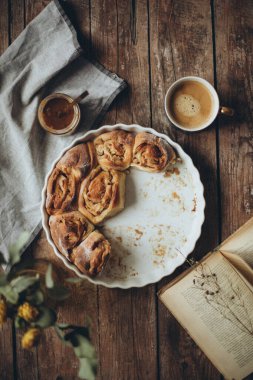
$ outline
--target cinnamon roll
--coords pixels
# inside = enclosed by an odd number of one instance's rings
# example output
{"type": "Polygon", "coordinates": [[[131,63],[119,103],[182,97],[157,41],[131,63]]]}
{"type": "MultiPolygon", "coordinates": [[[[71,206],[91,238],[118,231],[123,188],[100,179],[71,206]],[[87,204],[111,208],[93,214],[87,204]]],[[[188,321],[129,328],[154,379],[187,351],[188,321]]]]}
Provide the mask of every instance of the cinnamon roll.
{"type": "Polygon", "coordinates": [[[130,133],[123,130],[115,130],[115,131],[104,133],[97,137],[94,141],[96,151],[99,164],[104,170],[111,169],[123,171],[127,169],[130,165],[132,160],[132,155],[134,139],[134,136],[130,133]]]}
{"type": "Polygon", "coordinates": [[[167,142],[160,138],[152,134],[144,132],[141,132],[136,135],[135,140],[133,151],[133,158],[131,166],[135,166],[142,170],[150,172],[160,172],[164,170],[169,163],[174,163],[176,160],[176,154],[174,150],[167,142]]]}
{"type": "Polygon", "coordinates": [[[54,215],[49,218],[49,223],[51,235],[54,242],[59,251],[68,258],[74,247],[78,245],[81,241],[87,238],[90,233],[94,230],[94,226],[78,211],[71,212],[65,213],[58,215],[54,215]]]}
{"type": "Polygon", "coordinates": [[[78,178],[84,177],[90,171],[92,167],[96,166],[97,162],[95,150],[93,142],[86,142],[88,143],[79,144],[67,151],[59,161],[56,166],[58,168],[68,173],[71,172],[78,178]]]}
{"type": "Polygon", "coordinates": [[[46,206],[47,214],[52,215],[66,211],[72,211],[75,207],[74,203],[77,189],[78,185],[77,179],[72,171],[68,173],[62,170],[55,168],[50,176],[48,180],[47,187],[46,206]]]}
{"type": "Polygon", "coordinates": [[[99,232],[95,230],[83,241],[79,245],[79,246],[73,249],[71,256],[71,260],[77,267],[81,272],[85,274],[90,276],[94,276],[101,272],[107,261],[109,257],[111,250],[111,246],[108,240],[99,232]]]}
{"type": "Polygon", "coordinates": [[[125,182],[125,173],[113,170],[105,171],[99,166],[97,168],[93,169],[87,177],[82,182],[79,194],[78,203],[78,208],[93,224],[97,224],[104,220],[104,219],[114,215],[124,208],[125,182]]]}

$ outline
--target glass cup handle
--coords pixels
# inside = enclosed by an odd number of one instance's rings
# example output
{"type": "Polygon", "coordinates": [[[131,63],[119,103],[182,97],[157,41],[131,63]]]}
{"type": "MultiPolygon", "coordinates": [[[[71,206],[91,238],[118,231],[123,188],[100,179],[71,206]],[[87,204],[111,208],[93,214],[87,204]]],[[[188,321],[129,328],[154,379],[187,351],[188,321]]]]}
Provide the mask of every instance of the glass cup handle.
{"type": "Polygon", "coordinates": [[[223,107],[220,107],[219,113],[222,114],[226,115],[227,116],[234,116],[235,111],[233,111],[235,110],[229,107],[221,106],[223,107]]]}

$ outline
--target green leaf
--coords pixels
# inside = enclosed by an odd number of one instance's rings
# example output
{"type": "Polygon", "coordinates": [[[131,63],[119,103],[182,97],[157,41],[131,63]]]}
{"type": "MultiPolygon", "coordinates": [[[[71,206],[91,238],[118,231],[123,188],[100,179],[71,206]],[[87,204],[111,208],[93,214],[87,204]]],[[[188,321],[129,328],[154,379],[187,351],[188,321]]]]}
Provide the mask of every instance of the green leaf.
{"type": "Polygon", "coordinates": [[[54,288],[48,289],[48,293],[47,293],[50,298],[60,301],[65,299],[69,297],[70,296],[70,292],[68,288],[57,286],[52,287],[54,288]]]}
{"type": "Polygon", "coordinates": [[[9,264],[12,266],[20,261],[21,257],[20,257],[22,249],[24,248],[27,243],[29,239],[30,235],[28,232],[23,232],[19,237],[16,242],[9,247],[9,264]]]}
{"type": "Polygon", "coordinates": [[[57,326],[59,325],[55,325],[54,328],[56,332],[58,337],[66,344],[64,332],[61,330],[62,329],[57,326]]]}
{"type": "Polygon", "coordinates": [[[97,362],[94,361],[87,358],[80,358],[79,362],[80,362],[79,372],[78,374],[79,378],[89,380],[95,380],[96,376],[96,374],[97,362]]]}
{"type": "Polygon", "coordinates": [[[5,286],[7,283],[7,275],[3,273],[1,273],[0,276],[0,287],[5,286]]]}
{"type": "Polygon", "coordinates": [[[96,359],[96,352],[94,347],[90,340],[85,337],[81,335],[77,334],[75,337],[78,343],[78,344],[74,349],[76,356],[78,356],[80,358],[96,359]]]}
{"type": "Polygon", "coordinates": [[[19,298],[19,294],[17,293],[15,289],[13,289],[8,283],[7,285],[0,287],[0,294],[1,294],[6,298],[7,302],[14,304],[16,304],[17,303],[19,298]]]}
{"type": "Polygon", "coordinates": [[[14,279],[10,282],[10,285],[15,289],[17,293],[21,293],[22,292],[33,285],[37,282],[39,281],[39,275],[34,276],[30,276],[24,275],[23,276],[19,276],[14,279]]]}
{"type": "Polygon", "coordinates": [[[38,307],[40,314],[38,319],[31,325],[36,326],[43,328],[49,327],[54,325],[56,320],[56,315],[54,311],[46,307],[42,306],[38,307]]]}
{"type": "Polygon", "coordinates": [[[6,261],[2,252],[0,250],[0,264],[6,264],[6,261]]]}
{"type": "Polygon", "coordinates": [[[17,315],[14,321],[15,325],[16,328],[23,329],[26,327],[26,323],[24,319],[18,316],[17,315]]]}
{"type": "Polygon", "coordinates": [[[57,327],[61,329],[66,329],[70,327],[71,327],[71,325],[64,323],[59,323],[58,322],[57,327]]]}
{"type": "Polygon", "coordinates": [[[83,336],[79,334],[75,334],[75,338],[76,344],[74,348],[75,355],[81,358],[85,358],[95,359],[96,357],[96,352],[94,347],[90,341],[90,340],[83,336]]]}
{"type": "Polygon", "coordinates": [[[45,277],[45,283],[47,288],[53,288],[54,286],[54,282],[52,274],[52,265],[51,262],[48,266],[48,267],[45,277]]]}
{"type": "Polygon", "coordinates": [[[83,281],[84,280],[80,278],[76,278],[74,277],[72,278],[67,278],[65,281],[69,283],[79,283],[83,281]]]}
{"type": "Polygon", "coordinates": [[[39,289],[35,291],[31,294],[26,296],[27,301],[28,301],[33,304],[35,305],[39,305],[42,304],[44,300],[44,296],[41,290],[40,291],[39,289]]]}

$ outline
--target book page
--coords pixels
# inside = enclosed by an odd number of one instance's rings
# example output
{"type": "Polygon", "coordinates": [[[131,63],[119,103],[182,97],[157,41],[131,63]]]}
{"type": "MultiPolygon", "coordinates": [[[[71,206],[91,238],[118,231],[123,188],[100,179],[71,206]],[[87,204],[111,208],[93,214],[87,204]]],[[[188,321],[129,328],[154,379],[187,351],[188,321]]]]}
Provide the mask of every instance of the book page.
{"type": "Polygon", "coordinates": [[[242,258],[252,269],[253,267],[253,218],[252,218],[247,222],[219,246],[219,250],[228,252],[236,254],[242,258]]]}
{"type": "Polygon", "coordinates": [[[236,254],[230,253],[231,252],[220,251],[224,257],[226,257],[229,261],[235,268],[236,270],[240,272],[240,273],[244,278],[247,282],[248,285],[251,289],[253,292],[253,270],[241,257],[236,254]]]}
{"type": "Polygon", "coordinates": [[[250,288],[246,284],[243,279],[224,256],[219,251],[208,256],[206,260],[199,265],[186,276],[172,286],[166,288],[159,293],[159,296],[162,301],[174,315],[208,357],[218,369],[223,374],[225,378],[238,380],[243,378],[253,372],[253,294],[250,288]]]}

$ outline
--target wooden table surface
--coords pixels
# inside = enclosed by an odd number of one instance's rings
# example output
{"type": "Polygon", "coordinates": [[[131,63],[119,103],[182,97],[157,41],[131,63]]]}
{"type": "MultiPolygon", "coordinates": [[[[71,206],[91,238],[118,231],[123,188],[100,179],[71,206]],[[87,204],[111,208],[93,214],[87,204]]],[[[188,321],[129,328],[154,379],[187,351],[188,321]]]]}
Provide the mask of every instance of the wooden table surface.
{"type": "MultiPolygon", "coordinates": [[[[65,7],[78,32],[78,36],[86,51],[108,68],[126,80],[130,86],[113,104],[102,123],[135,123],[161,131],[175,139],[192,158],[199,171],[204,185],[206,202],[205,219],[202,233],[192,257],[199,258],[214,247],[253,215],[253,127],[252,123],[253,107],[252,95],[253,87],[252,63],[253,55],[253,0],[216,0],[148,0],[66,0],[65,7]],[[210,128],[200,133],[188,134],[179,131],[170,126],[166,118],[163,105],[166,91],[175,80],[185,75],[198,75],[208,80],[217,88],[222,104],[234,107],[237,113],[234,118],[219,117],[210,128]]],[[[91,318],[93,326],[92,335],[100,360],[97,379],[110,380],[178,380],[182,379],[217,380],[223,378],[173,317],[157,299],[156,292],[184,268],[180,268],[172,275],[155,284],[140,289],[122,290],[97,287],[87,282],[75,287],[72,298],[59,308],[59,320],[83,325],[87,315],[91,318]]],[[[11,323],[7,323],[1,332],[0,347],[0,379],[48,380],[55,379],[77,379],[78,363],[70,349],[63,346],[51,329],[45,334],[39,347],[31,352],[23,351],[20,346],[20,333],[16,332],[11,323]]],[[[47,4],[48,0],[1,0],[0,21],[0,52],[2,53],[24,28],[47,4]]],[[[47,257],[59,267],[63,267],[61,261],[56,259],[42,232],[29,251],[38,257],[47,257]]]]}

